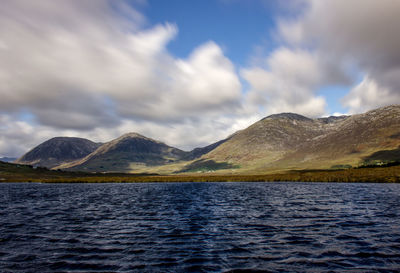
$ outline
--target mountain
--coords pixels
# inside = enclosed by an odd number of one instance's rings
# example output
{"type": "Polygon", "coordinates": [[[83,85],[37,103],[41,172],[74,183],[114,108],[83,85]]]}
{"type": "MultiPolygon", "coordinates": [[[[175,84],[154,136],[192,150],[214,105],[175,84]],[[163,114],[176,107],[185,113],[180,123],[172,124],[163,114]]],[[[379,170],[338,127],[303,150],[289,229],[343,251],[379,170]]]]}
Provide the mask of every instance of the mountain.
{"type": "Polygon", "coordinates": [[[58,166],[58,165],[68,163],[84,157],[96,150],[101,144],[99,143],[95,143],[89,140],[83,138],[69,137],[56,137],[42,143],[31,150],[16,161],[16,163],[51,168],[58,166]]]}
{"type": "Polygon", "coordinates": [[[236,173],[266,173],[297,169],[316,169],[345,168],[365,165],[384,164],[400,160],[400,105],[393,105],[370,111],[366,113],[349,116],[331,117],[313,119],[294,113],[284,113],[271,115],[262,119],[245,129],[237,132],[227,138],[207,146],[186,152],[150,138],[134,133],[126,134],[101,146],[88,140],[73,138],[55,138],[43,143],[22,157],[16,162],[38,166],[45,166],[49,168],[95,172],[142,172],[167,174],[172,173],[205,172],[236,173]]]}
{"type": "Polygon", "coordinates": [[[208,145],[204,147],[198,148],[193,149],[192,151],[188,152],[184,155],[182,159],[185,160],[193,160],[197,158],[199,158],[205,154],[209,153],[210,152],[219,146],[230,138],[229,136],[228,138],[218,141],[212,144],[208,145]]]}
{"type": "Polygon", "coordinates": [[[372,160],[387,161],[400,160],[397,156],[400,143],[400,105],[394,105],[381,108],[362,114],[347,116],[312,119],[297,114],[289,113],[271,115],[257,122],[246,129],[239,132],[210,152],[200,158],[204,160],[211,160],[215,162],[239,165],[242,172],[249,171],[253,172],[278,171],[290,169],[300,169],[309,168],[313,169],[328,168],[339,166],[357,166],[372,160]]]}
{"type": "Polygon", "coordinates": [[[70,170],[92,171],[113,171],[124,172],[149,166],[157,166],[179,161],[188,153],[179,149],[172,147],[160,142],[135,133],[128,133],[116,139],[106,143],[101,146],[95,151],[84,158],[71,163],[60,166],[62,168],[70,170]]]}
{"type": "Polygon", "coordinates": [[[0,161],[5,162],[15,162],[13,161],[17,160],[17,158],[7,157],[2,157],[1,156],[0,161]]]}

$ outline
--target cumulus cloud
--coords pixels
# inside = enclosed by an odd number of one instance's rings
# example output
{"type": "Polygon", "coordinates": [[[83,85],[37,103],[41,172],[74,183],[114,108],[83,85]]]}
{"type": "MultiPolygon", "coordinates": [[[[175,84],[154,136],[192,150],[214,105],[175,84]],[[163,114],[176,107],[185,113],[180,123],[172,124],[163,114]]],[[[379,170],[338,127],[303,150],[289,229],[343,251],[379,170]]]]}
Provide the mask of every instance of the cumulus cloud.
{"type": "Polygon", "coordinates": [[[73,130],[64,130],[54,129],[53,127],[40,125],[24,120],[17,116],[6,114],[0,114],[0,157],[5,156],[18,157],[29,150],[33,147],[50,138],[57,136],[77,136],[80,134],[73,130]]]}
{"type": "Polygon", "coordinates": [[[303,114],[307,116],[314,117],[320,116],[326,113],[326,102],[324,98],[316,94],[319,87],[332,83],[348,83],[348,78],[342,72],[322,57],[317,54],[301,49],[290,49],[286,47],[281,47],[274,51],[271,55],[266,58],[264,65],[259,65],[241,70],[243,78],[249,82],[251,89],[248,94],[248,98],[249,102],[263,108],[266,113],[293,112],[303,114]]]}
{"type": "MultiPolygon", "coordinates": [[[[34,123],[9,119],[1,123],[15,122],[19,127],[3,124],[9,133],[35,135],[26,145],[6,144],[12,135],[2,134],[0,153],[9,154],[13,151],[19,151],[37,140],[44,140],[49,136],[61,135],[88,136],[95,140],[106,141],[123,133],[134,131],[186,148],[217,140],[229,133],[241,104],[241,85],[233,65],[216,43],[208,41],[194,49],[187,58],[176,58],[168,52],[167,45],[178,33],[178,27],[168,22],[147,28],[145,18],[125,1],[90,0],[84,1],[60,1],[44,0],[40,1],[6,0],[0,6],[0,110],[6,115],[15,117],[21,111],[32,113],[34,123]],[[219,129],[211,128],[206,121],[215,120],[223,116],[230,120],[219,129]],[[205,135],[197,140],[190,135],[205,135]],[[164,133],[169,129],[173,129],[174,133],[164,133]],[[176,139],[181,138],[180,144],[176,139]]],[[[26,140],[15,138],[13,143],[21,143],[26,140]]]]}
{"type": "Polygon", "coordinates": [[[123,113],[128,115],[131,114],[137,117],[141,117],[147,120],[159,121],[178,120],[190,118],[200,115],[205,115],[235,112],[235,108],[239,107],[241,95],[241,85],[235,72],[233,64],[224,56],[220,47],[213,42],[208,42],[195,49],[187,59],[167,59],[164,65],[165,70],[158,70],[151,82],[155,86],[154,91],[147,100],[141,99],[140,103],[134,103],[134,107],[132,107],[132,101],[120,101],[119,104],[123,113]]]}
{"type": "Polygon", "coordinates": [[[374,108],[392,104],[395,102],[400,102],[400,93],[392,92],[387,88],[382,87],[378,85],[375,81],[366,76],[363,81],[353,88],[351,90],[342,100],[343,105],[350,109],[350,114],[358,113],[367,111],[374,108]]]}
{"type": "MultiPolygon", "coordinates": [[[[195,112],[207,109],[221,112],[222,106],[236,104],[240,96],[240,83],[232,64],[224,55],[219,46],[212,42],[205,43],[194,50],[187,60],[173,58],[166,50],[166,45],[177,33],[177,27],[171,24],[159,25],[149,29],[140,29],[138,14],[131,8],[130,27],[126,27],[128,23],[113,15],[116,11],[105,1],[85,1],[83,5],[75,1],[41,1],[39,7],[28,1],[11,1],[5,3],[0,10],[0,30],[3,48],[0,52],[2,63],[0,70],[0,79],[4,84],[1,90],[3,99],[0,103],[2,109],[14,110],[20,108],[29,108],[43,124],[68,128],[78,120],[89,128],[104,126],[105,122],[119,122],[117,117],[153,119],[176,119],[180,116],[198,114],[195,112]],[[74,112],[59,119],[63,114],[74,112]],[[95,118],[89,123],[90,116],[95,118]]],[[[84,126],[77,124],[76,129],[84,126]]]]}
{"type": "Polygon", "coordinates": [[[310,0],[305,2],[305,13],[295,20],[280,22],[279,34],[294,46],[303,46],[312,47],[340,63],[354,63],[356,68],[367,75],[363,82],[351,90],[349,95],[342,100],[343,104],[348,107],[350,112],[362,111],[389,103],[400,103],[400,36],[398,32],[400,21],[400,1],[392,0],[377,1],[373,0],[330,0],[326,1],[310,0]]]}

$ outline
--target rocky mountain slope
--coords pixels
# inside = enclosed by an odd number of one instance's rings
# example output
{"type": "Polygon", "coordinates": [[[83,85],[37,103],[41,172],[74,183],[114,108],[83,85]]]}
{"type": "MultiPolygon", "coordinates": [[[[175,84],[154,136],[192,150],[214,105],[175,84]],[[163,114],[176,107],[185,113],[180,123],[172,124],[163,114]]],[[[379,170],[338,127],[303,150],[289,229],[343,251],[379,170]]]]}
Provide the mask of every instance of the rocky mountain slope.
{"type": "Polygon", "coordinates": [[[99,143],[95,143],[89,140],[83,138],[69,137],[56,137],[42,143],[31,150],[24,155],[20,158],[16,160],[16,163],[51,168],[70,162],[83,158],[97,149],[101,144],[99,143]]]}
{"type": "MultiPolygon", "coordinates": [[[[296,114],[288,113],[269,116],[252,125],[246,129],[239,132],[215,149],[201,158],[204,159],[240,165],[242,171],[269,171],[291,169],[314,168],[330,168],[335,166],[346,165],[358,166],[371,156],[380,151],[390,151],[398,149],[400,142],[400,105],[380,108],[363,114],[348,116],[311,119],[296,114]]],[[[378,160],[389,160],[382,155],[378,160]]],[[[393,153],[389,152],[393,158],[393,153]]],[[[375,155],[374,160],[378,159],[375,155]]]]}

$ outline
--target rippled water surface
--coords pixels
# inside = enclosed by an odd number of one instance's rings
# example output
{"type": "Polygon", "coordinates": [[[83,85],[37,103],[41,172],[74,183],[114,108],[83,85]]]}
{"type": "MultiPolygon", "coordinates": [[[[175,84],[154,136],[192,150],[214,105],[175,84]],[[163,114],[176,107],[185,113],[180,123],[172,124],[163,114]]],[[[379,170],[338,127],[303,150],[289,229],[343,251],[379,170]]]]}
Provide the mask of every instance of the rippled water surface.
{"type": "Polygon", "coordinates": [[[62,271],[117,272],[123,271],[150,272],[219,272],[240,270],[291,271],[352,271],[367,272],[400,270],[400,184],[284,183],[155,183],[133,184],[25,184],[0,184],[0,272],[58,272],[62,271]]]}

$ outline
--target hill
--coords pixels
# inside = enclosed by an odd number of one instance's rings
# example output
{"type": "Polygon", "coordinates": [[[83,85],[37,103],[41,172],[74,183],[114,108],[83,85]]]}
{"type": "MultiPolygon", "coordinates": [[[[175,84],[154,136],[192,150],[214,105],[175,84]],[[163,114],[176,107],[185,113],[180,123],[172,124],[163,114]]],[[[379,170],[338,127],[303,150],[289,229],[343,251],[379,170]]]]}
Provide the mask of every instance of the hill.
{"type": "Polygon", "coordinates": [[[92,141],[83,138],[69,137],[56,137],[46,141],[35,147],[20,158],[15,163],[51,168],[70,162],[83,158],[97,149],[101,144],[92,142],[92,141]]]}
{"type": "Polygon", "coordinates": [[[101,172],[108,171],[116,172],[115,171],[123,172],[141,169],[147,166],[155,166],[173,163],[180,160],[188,153],[178,149],[167,145],[163,143],[141,135],[136,133],[128,133],[116,139],[106,143],[101,146],[95,151],[84,158],[71,163],[60,166],[62,169],[88,171],[92,172],[95,171],[101,172]]]}

